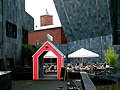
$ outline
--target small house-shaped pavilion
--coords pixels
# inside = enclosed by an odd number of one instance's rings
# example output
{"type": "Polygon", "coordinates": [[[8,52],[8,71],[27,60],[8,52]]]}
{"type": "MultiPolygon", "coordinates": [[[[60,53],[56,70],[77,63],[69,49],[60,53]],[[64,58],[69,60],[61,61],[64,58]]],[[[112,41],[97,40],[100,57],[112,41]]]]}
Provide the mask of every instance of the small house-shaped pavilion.
{"type": "Polygon", "coordinates": [[[43,70],[42,66],[43,68],[43,62],[40,61],[43,61],[43,58],[45,54],[49,51],[52,51],[57,57],[57,79],[61,80],[59,79],[61,79],[60,76],[61,71],[61,67],[64,67],[64,54],[54,45],[50,42],[48,41],[46,41],[41,48],[39,48],[37,52],[33,55],[33,80],[40,80],[38,79],[42,77],[43,70]]]}

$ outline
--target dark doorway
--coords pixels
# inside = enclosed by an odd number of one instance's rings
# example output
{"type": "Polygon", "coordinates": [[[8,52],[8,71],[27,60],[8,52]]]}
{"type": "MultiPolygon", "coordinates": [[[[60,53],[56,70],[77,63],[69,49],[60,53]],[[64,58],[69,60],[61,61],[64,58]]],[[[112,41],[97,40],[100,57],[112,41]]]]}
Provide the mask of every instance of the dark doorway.
{"type": "Polygon", "coordinates": [[[12,70],[14,66],[14,58],[7,58],[7,68],[10,70],[12,70]]]}
{"type": "Polygon", "coordinates": [[[4,68],[4,66],[3,59],[0,59],[0,70],[1,72],[4,68]]]}

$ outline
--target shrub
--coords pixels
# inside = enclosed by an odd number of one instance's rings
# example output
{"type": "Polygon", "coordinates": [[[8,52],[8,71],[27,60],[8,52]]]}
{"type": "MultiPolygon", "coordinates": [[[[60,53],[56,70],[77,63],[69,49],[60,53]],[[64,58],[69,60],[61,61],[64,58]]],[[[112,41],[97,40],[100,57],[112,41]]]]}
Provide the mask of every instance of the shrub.
{"type": "Polygon", "coordinates": [[[30,45],[25,44],[25,45],[22,46],[22,66],[25,67],[23,66],[27,66],[31,67],[32,65],[32,56],[35,52],[36,51],[35,48],[34,48],[30,45]]]}
{"type": "Polygon", "coordinates": [[[21,56],[22,60],[21,61],[22,67],[27,67],[25,66],[32,67],[32,63],[33,65],[32,60],[32,55],[44,44],[40,42],[35,46],[24,44],[22,47],[22,52],[21,56]]]}
{"type": "Polygon", "coordinates": [[[119,56],[114,50],[110,44],[106,50],[104,50],[104,54],[107,65],[108,64],[111,66],[115,66],[118,61],[119,56]]]}

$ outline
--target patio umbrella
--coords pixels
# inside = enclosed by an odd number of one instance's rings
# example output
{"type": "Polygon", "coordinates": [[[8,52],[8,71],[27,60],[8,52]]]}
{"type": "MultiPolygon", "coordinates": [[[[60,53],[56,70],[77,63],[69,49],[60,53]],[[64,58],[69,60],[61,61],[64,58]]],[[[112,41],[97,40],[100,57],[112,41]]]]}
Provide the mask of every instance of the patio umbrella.
{"type": "Polygon", "coordinates": [[[82,57],[82,63],[83,61],[83,57],[99,57],[99,55],[98,54],[83,48],[80,49],[68,55],[68,58],[78,58],[82,57]]]}

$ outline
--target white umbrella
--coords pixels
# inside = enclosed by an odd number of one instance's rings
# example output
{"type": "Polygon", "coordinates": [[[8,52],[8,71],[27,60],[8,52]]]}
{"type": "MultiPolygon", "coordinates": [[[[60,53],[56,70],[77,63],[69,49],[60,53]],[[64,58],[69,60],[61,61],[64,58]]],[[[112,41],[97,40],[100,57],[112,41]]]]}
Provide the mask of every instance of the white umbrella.
{"type": "Polygon", "coordinates": [[[98,54],[83,48],[80,49],[68,55],[68,58],[78,58],[82,57],[82,63],[83,61],[83,57],[99,57],[99,55],[98,54]]]}
{"type": "Polygon", "coordinates": [[[73,58],[86,57],[99,57],[99,55],[93,52],[83,48],[80,49],[68,55],[68,58],[73,58]]]}

